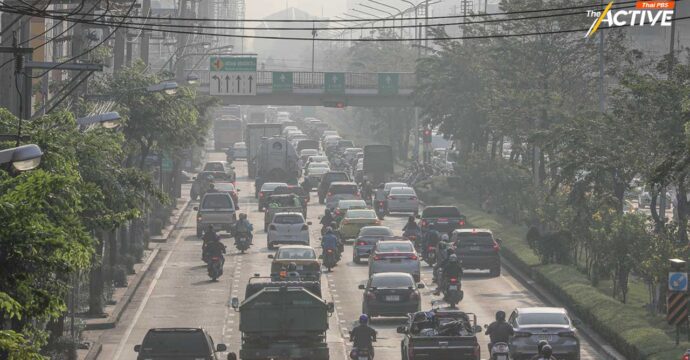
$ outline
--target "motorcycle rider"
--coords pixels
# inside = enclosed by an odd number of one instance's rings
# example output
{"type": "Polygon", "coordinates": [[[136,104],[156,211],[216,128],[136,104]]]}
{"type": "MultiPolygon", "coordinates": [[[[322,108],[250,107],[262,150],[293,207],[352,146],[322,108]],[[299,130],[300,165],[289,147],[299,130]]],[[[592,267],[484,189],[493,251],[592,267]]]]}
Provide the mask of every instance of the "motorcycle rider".
{"type": "Polygon", "coordinates": [[[430,246],[437,247],[440,240],[440,234],[435,228],[433,224],[429,226],[424,237],[422,245],[423,246],[422,251],[423,256],[425,259],[428,255],[428,249],[430,246]]]}
{"type": "Polygon", "coordinates": [[[328,226],[324,235],[322,239],[322,245],[321,243],[324,259],[327,250],[333,250],[337,259],[340,258],[338,242],[338,239],[332,228],[328,226]]]}
{"type": "Polygon", "coordinates": [[[350,332],[350,341],[353,342],[353,350],[351,354],[351,359],[356,353],[356,349],[369,349],[371,359],[375,358],[374,357],[374,351],[373,344],[376,340],[377,332],[372,328],[368,324],[369,318],[366,314],[362,314],[359,319],[359,325],[353,328],[350,332]]]}
{"type": "Polygon", "coordinates": [[[235,153],[234,146],[230,146],[226,151],[226,158],[228,162],[230,162],[234,161],[234,155],[235,153]]]}
{"type": "Polygon", "coordinates": [[[220,257],[221,261],[221,269],[225,260],[223,256],[226,252],[226,247],[220,240],[220,236],[219,238],[216,234],[215,237],[209,237],[209,239],[204,245],[203,251],[206,255],[205,260],[207,262],[214,256],[220,257]]]}
{"type": "Polygon", "coordinates": [[[287,275],[285,279],[287,281],[301,281],[301,277],[298,271],[297,272],[297,267],[296,263],[292,262],[290,262],[286,270],[286,275],[287,275]]]}
{"type": "Polygon", "coordinates": [[[234,231],[235,235],[235,245],[239,237],[238,234],[247,234],[248,240],[249,240],[249,244],[253,244],[253,225],[249,222],[247,218],[247,214],[243,213],[240,213],[238,222],[236,222],[234,231]]]}
{"type": "Polygon", "coordinates": [[[324,213],[324,214],[321,218],[320,223],[324,229],[323,233],[325,234],[325,228],[326,228],[332,225],[330,224],[335,220],[330,210],[325,208],[324,213]]]}
{"type": "Polygon", "coordinates": [[[203,242],[202,247],[202,261],[207,262],[207,256],[208,258],[207,249],[207,244],[214,241],[220,241],[220,238],[215,231],[213,225],[209,225],[204,234],[202,238],[203,242]]]}
{"type": "Polygon", "coordinates": [[[416,235],[419,233],[420,229],[417,223],[416,222],[416,218],[413,216],[409,216],[407,222],[403,228],[403,236],[408,235],[416,235]]]}
{"type": "Polygon", "coordinates": [[[442,289],[445,289],[449,282],[451,278],[455,278],[459,281],[461,277],[463,272],[462,267],[458,258],[456,254],[452,253],[448,258],[448,262],[442,269],[443,275],[441,279],[438,287],[435,292],[436,296],[440,294],[442,289]]]}
{"type": "Polygon", "coordinates": [[[369,203],[371,200],[372,192],[371,185],[368,180],[368,179],[364,178],[361,185],[361,189],[362,199],[366,201],[365,202],[369,203]]]}
{"type": "Polygon", "coordinates": [[[508,344],[510,338],[514,333],[514,329],[510,324],[506,322],[506,313],[503,311],[497,311],[495,315],[495,321],[489,325],[484,335],[489,335],[490,341],[488,345],[489,353],[490,353],[494,344],[499,342],[508,344]]]}
{"type": "Polygon", "coordinates": [[[386,196],[384,190],[385,185],[381,182],[374,191],[373,207],[377,212],[384,212],[385,210],[385,206],[386,196]],[[383,204],[383,207],[380,205],[383,204]]]}
{"type": "Polygon", "coordinates": [[[539,360],[542,352],[542,350],[545,345],[549,345],[547,341],[545,340],[540,340],[537,347],[537,354],[533,356],[530,360],[539,360]]]}
{"type": "Polygon", "coordinates": [[[533,358],[533,359],[538,360],[557,360],[553,355],[553,350],[551,346],[552,345],[547,344],[542,347],[542,348],[539,354],[534,357],[533,358]]]}
{"type": "MultiPolygon", "coordinates": [[[[445,250],[445,255],[441,261],[437,262],[434,268],[433,273],[433,282],[437,282],[438,281],[437,276],[440,268],[441,269],[442,269],[447,266],[449,262],[450,256],[455,254],[455,249],[451,247],[447,247],[445,250]]],[[[440,290],[440,283],[439,285],[439,292],[440,290]]]]}

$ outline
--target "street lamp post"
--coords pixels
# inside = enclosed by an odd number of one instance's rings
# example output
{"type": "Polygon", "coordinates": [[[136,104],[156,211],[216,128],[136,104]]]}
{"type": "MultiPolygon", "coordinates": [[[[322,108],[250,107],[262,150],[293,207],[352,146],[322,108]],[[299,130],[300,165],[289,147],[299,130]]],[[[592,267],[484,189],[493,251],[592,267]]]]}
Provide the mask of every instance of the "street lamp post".
{"type": "Polygon", "coordinates": [[[315,40],[317,35],[317,31],[315,27],[315,24],[313,24],[312,35],[312,50],[311,67],[311,71],[313,75],[315,68],[315,40]]]}
{"type": "Polygon", "coordinates": [[[404,23],[404,11],[402,10],[387,4],[374,0],[369,0],[370,2],[383,6],[390,8],[396,11],[397,11],[400,16],[400,26],[401,24],[400,31],[400,38],[402,39],[404,35],[403,34],[404,27],[403,21],[404,23]]]}
{"type": "MultiPolygon", "coordinates": [[[[359,3],[360,6],[373,10],[377,11],[382,12],[388,15],[395,21],[395,15],[392,13],[388,11],[379,9],[368,5],[363,3],[359,3]]],[[[384,18],[383,23],[384,28],[386,25],[386,21],[384,18]]]]}

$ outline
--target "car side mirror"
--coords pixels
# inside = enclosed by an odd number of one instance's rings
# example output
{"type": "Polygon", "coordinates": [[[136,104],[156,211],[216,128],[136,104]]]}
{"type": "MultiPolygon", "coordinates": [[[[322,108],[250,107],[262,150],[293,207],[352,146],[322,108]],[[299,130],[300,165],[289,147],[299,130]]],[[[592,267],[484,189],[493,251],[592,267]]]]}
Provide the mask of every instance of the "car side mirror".
{"type": "Polygon", "coordinates": [[[582,321],[579,319],[572,319],[572,324],[575,326],[580,326],[582,325],[582,321]]]}
{"type": "Polygon", "coordinates": [[[398,328],[397,326],[397,330],[396,328],[397,333],[402,334],[406,333],[406,327],[404,326],[399,326],[398,328]]]}
{"type": "Polygon", "coordinates": [[[312,224],[312,222],[307,222],[307,225],[311,226],[312,224]]]}
{"type": "Polygon", "coordinates": [[[274,259],[274,255],[273,254],[269,254],[268,257],[270,259],[274,259]]]}
{"type": "Polygon", "coordinates": [[[237,297],[233,297],[231,300],[231,306],[233,309],[237,309],[239,306],[239,299],[237,297]]]}
{"type": "Polygon", "coordinates": [[[418,289],[424,289],[425,287],[426,286],[422,283],[418,283],[417,286],[418,289]]]}
{"type": "Polygon", "coordinates": [[[195,206],[194,208],[193,206],[193,210],[198,211],[199,209],[199,207],[195,206]]]}
{"type": "Polygon", "coordinates": [[[421,216],[419,215],[415,215],[415,218],[420,219],[421,219],[421,216]]]}
{"type": "Polygon", "coordinates": [[[217,352],[223,352],[227,351],[227,346],[224,344],[217,344],[216,349],[217,352]]]}
{"type": "Polygon", "coordinates": [[[482,327],[480,325],[476,325],[473,327],[473,331],[476,333],[481,333],[482,331],[482,327]]]}
{"type": "Polygon", "coordinates": [[[194,180],[195,180],[198,178],[195,176],[191,178],[194,180]]]}
{"type": "Polygon", "coordinates": [[[227,360],[237,360],[237,355],[234,353],[229,353],[227,356],[227,360]]]}
{"type": "Polygon", "coordinates": [[[141,345],[135,345],[134,347],[134,351],[136,352],[140,352],[141,348],[141,345]]]}
{"type": "Polygon", "coordinates": [[[254,277],[260,277],[260,273],[254,273],[254,277]]]}
{"type": "Polygon", "coordinates": [[[327,302],[327,310],[329,313],[333,313],[335,310],[335,306],[333,302],[329,302],[328,304],[327,302]]]}
{"type": "Polygon", "coordinates": [[[361,285],[358,285],[358,289],[363,290],[367,289],[365,288],[367,287],[363,284],[359,284],[361,285]]]}
{"type": "Polygon", "coordinates": [[[495,238],[495,240],[498,244],[502,244],[503,240],[500,238],[495,238]]]}

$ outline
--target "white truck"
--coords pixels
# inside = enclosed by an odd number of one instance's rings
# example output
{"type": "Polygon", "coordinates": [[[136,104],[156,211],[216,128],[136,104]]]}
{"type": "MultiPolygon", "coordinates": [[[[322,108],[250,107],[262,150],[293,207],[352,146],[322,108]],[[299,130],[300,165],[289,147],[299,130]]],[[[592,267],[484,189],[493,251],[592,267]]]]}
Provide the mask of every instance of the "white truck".
{"type": "Polygon", "coordinates": [[[244,139],[247,149],[247,154],[248,174],[250,178],[254,178],[256,176],[257,156],[259,148],[262,142],[262,138],[269,138],[276,135],[280,135],[282,131],[282,125],[280,124],[271,123],[255,124],[251,123],[246,125],[244,139]]]}

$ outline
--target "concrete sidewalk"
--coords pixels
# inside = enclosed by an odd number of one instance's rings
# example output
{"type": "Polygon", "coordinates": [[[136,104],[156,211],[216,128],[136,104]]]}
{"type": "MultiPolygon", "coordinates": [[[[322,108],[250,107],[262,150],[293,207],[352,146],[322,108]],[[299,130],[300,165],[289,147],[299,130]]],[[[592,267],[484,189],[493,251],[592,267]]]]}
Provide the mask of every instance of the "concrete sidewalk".
{"type": "Polygon", "coordinates": [[[101,351],[102,345],[99,340],[104,330],[116,327],[122,315],[147,274],[151,265],[157,257],[160,252],[160,244],[167,242],[180,220],[190,201],[189,194],[191,184],[183,184],[182,189],[182,197],[178,199],[175,207],[172,212],[168,225],[162,230],[161,235],[153,236],[149,239],[149,247],[145,252],[145,258],[143,262],[134,266],[135,274],[127,276],[127,282],[128,286],[125,288],[115,288],[112,296],[113,304],[105,306],[105,312],[107,316],[100,318],[89,318],[84,320],[85,326],[85,331],[81,333],[82,341],[90,344],[89,349],[80,349],[77,353],[77,359],[82,360],[93,360],[97,358],[101,351]]]}

